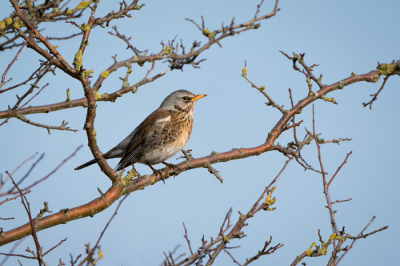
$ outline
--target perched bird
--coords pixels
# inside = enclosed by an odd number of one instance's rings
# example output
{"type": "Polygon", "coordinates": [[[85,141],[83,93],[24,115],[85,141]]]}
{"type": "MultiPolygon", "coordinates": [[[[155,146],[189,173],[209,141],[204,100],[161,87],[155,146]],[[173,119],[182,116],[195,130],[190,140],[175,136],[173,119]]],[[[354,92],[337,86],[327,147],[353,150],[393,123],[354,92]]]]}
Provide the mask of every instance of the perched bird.
{"type": "MultiPolygon", "coordinates": [[[[130,165],[137,172],[133,165],[136,163],[142,163],[148,165],[155,173],[159,172],[151,166],[160,163],[170,166],[172,166],[165,161],[176,154],[183,149],[189,138],[191,133],[193,122],[193,109],[196,101],[206,96],[205,94],[196,95],[186,90],[178,90],[166,97],[158,109],[152,113],[122,141],[116,146],[102,155],[104,159],[118,158],[122,158],[114,170],[118,171],[130,165]]],[[[95,158],[75,168],[75,170],[79,170],[95,163],[95,158]]]]}

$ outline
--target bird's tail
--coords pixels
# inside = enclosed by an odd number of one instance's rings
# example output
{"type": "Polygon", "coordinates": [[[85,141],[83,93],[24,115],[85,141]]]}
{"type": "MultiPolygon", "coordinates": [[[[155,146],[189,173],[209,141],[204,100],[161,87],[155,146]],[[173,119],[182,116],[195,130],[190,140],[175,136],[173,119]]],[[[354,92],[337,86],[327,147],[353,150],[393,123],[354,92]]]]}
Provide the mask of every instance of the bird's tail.
{"type": "Polygon", "coordinates": [[[74,170],[79,170],[91,165],[95,163],[96,163],[96,159],[93,159],[75,168],[74,170]]]}

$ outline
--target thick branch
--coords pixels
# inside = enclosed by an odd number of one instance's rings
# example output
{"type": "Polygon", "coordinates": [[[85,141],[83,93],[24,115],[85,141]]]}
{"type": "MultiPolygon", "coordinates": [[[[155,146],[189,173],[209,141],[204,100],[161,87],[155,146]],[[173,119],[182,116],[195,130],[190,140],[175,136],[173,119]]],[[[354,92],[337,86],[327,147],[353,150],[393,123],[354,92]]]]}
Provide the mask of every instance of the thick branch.
{"type": "MultiPolygon", "coordinates": [[[[89,216],[93,216],[98,213],[109,207],[116,200],[120,197],[122,192],[123,192],[123,188],[119,187],[111,187],[107,192],[100,197],[88,203],[72,209],[63,209],[59,212],[42,218],[36,223],[36,230],[37,232],[42,230],[62,223],[66,223],[73,220],[89,216]]],[[[4,233],[4,235],[0,237],[0,245],[6,244],[22,238],[31,234],[31,226],[29,223],[22,226],[4,233]]]]}
{"type": "MultiPolygon", "coordinates": [[[[168,179],[171,174],[175,174],[195,168],[204,167],[205,164],[212,164],[259,155],[270,150],[274,146],[274,142],[280,135],[284,127],[294,115],[298,113],[307,106],[319,98],[310,95],[301,100],[292,108],[285,113],[271,131],[265,143],[253,148],[248,148],[234,149],[230,151],[220,153],[217,155],[214,153],[208,156],[183,162],[179,164],[173,169],[164,168],[160,170],[163,178],[168,179]]],[[[70,210],[66,214],[58,213],[50,215],[39,220],[37,226],[37,231],[73,220],[83,218],[97,213],[102,211],[108,207],[122,195],[138,190],[143,189],[147,186],[151,185],[161,180],[160,175],[151,174],[148,178],[140,178],[135,180],[123,188],[119,186],[112,187],[101,197],[90,202],[70,210]]],[[[376,82],[380,75],[379,71],[374,70],[363,75],[352,76],[341,81],[327,86],[314,93],[320,95],[324,95],[332,91],[339,89],[339,86],[348,85],[357,82],[363,81],[372,82],[376,82]]],[[[30,228],[29,223],[7,232],[0,238],[0,246],[12,242],[30,234],[30,228]]]]}

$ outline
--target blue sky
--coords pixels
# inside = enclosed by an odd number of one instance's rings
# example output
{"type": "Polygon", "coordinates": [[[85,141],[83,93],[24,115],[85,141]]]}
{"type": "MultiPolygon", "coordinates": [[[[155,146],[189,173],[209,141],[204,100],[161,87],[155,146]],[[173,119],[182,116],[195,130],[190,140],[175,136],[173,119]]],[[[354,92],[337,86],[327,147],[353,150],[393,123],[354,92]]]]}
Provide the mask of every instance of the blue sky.
{"type": "MultiPolygon", "coordinates": [[[[185,149],[192,149],[192,155],[197,158],[208,155],[213,151],[224,152],[234,148],[258,146],[264,142],[268,133],[280,118],[280,112],[265,105],[266,99],[240,76],[243,65],[247,60],[248,78],[257,85],[265,85],[267,93],[280,105],[290,106],[288,88],[292,89],[295,103],[309,93],[304,75],[293,70],[292,63],[278,51],[306,53],[305,63],[320,65],[313,70],[316,75],[323,74],[322,83],[331,84],[347,77],[352,73],[363,74],[373,70],[378,62],[389,62],[400,57],[400,35],[396,29],[400,1],[295,1],[279,2],[281,10],[275,17],[261,22],[261,28],[222,40],[222,48],[214,46],[199,56],[206,59],[198,70],[186,65],[183,71],[169,71],[164,77],[140,88],[137,93],[125,95],[114,103],[99,102],[95,124],[99,148],[105,153],[125,137],[173,91],[181,89],[209,95],[195,104],[193,133],[185,149]]],[[[397,210],[400,165],[397,158],[400,108],[398,103],[400,78],[396,76],[389,79],[371,110],[362,107],[380,87],[382,79],[377,83],[358,83],[327,95],[336,99],[338,106],[320,100],[315,103],[316,130],[324,139],[353,138],[350,142],[323,145],[321,150],[325,168],[331,177],[350,150],[354,152],[331,186],[330,193],[332,200],[352,198],[350,202],[335,205],[337,226],[356,236],[373,216],[378,216],[366,232],[388,225],[390,229],[357,242],[340,265],[394,265],[398,260],[396,244],[400,236],[400,216],[397,210]]],[[[246,213],[285,163],[286,158],[278,152],[269,152],[258,156],[214,165],[224,180],[223,185],[204,168],[188,171],[168,180],[164,186],[161,182],[128,196],[104,236],[101,245],[104,257],[97,265],[160,265],[164,258],[163,252],[182,244],[176,254],[188,253],[182,223],[184,221],[194,250],[201,245],[201,237],[216,237],[228,208],[233,207],[232,220],[236,221],[239,212],[246,213]]],[[[26,184],[43,177],[82,144],[83,148],[47,181],[37,186],[28,196],[32,209],[36,214],[46,200],[53,212],[83,204],[98,196],[97,186],[104,192],[111,184],[96,165],[80,171],[73,171],[75,167],[92,158],[83,127],[86,109],[76,108],[47,114],[29,115],[29,119],[43,124],[58,125],[65,119],[78,132],[54,131],[49,136],[45,129],[34,127],[13,119],[0,128],[2,153],[1,172],[10,171],[35,152],[46,153],[44,158],[31,174],[26,184]]],[[[187,18],[200,22],[203,14],[207,28],[212,30],[230,22],[233,16],[236,23],[247,21],[253,17],[259,1],[177,1],[139,1],[146,5],[139,11],[131,12],[132,17],[113,21],[108,29],[97,28],[92,31],[83,60],[85,69],[94,69],[95,77],[113,63],[111,56],[116,54],[119,61],[133,56],[122,41],[106,33],[116,24],[120,32],[132,38],[132,45],[155,54],[161,50],[160,42],[178,38],[188,48],[194,40],[208,41],[187,18]]],[[[325,240],[331,233],[329,216],[323,194],[321,176],[291,162],[281,176],[274,195],[277,199],[274,212],[259,212],[244,229],[247,238],[231,241],[230,246],[242,246],[230,252],[241,264],[263,247],[264,242],[273,236],[273,244],[282,243],[286,246],[271,255],[263,257],[251,265],[288,265],[318,239],[318,228],[325,240]]],[[[89,242],[93,245],[115,209],[115,205],[91,218],[80,219],[39,232],[40,244],[47,250],[65,237],[69,239],[44,259],[52,266],[60,259],[68,263],[70,252],[74,257],[84,252],[84,244],[89,242]]],[[[77,82],[58,70],[56,76],[50,76],[40,85],[51,84],[29,104],[38,105],[66,101],[66,88],[70,89],[72,99],[83,98],[83,90],[77,82]]],[[[17,83],[36,69],[39,57],[32,51],[25,49],[9,74],[17,83]]],[[[15,220],[1,221],[0,227],[9,230],[25,223],[28,219],[19,200],[0,205],[2,216],[15,217],[15,220]]],[[[67,42],[52,42],[67,61],[71,63],[80,41],[79,37],[67,42]]],[[[64,36],[77,31],[71,24],[47,23],[44,36],[64,36]]],[[[108,76],[99,92],[112,92],[120,88],[125,68],[108,76]]],[[[305,120],[298,130],[299,139],[312,127],[312,113],[309,105],[296,120],[305,120]]],[[[15,94],[23,94],[27,87],[1,94],[0,109],[4,110],[15,103],[15,94]]],[[[319,167],[315,144],[303,148],[302,155],[313,167],[319,167]]],[[[119,8],[118,1],[100,1],[97,17],[119,8]]],[[[144,67],[134,66],[130,84],[143,78],[151,65],[145,63],[144,67]]],[[[17,51],[0,52],[1,74],[17,51]]],[[[308,266],[325,264],[329,257],[303,259],[308,266]]],[[[214,265],[229,265],[233,261],[225,254],[220,254],[214,265]]],[[[167,63],[157,62],[151,76],[169,69],[167,63]]],[[[28,237],[16,251],[23,254],[27,246],[34,248],[32,239],[28,237]]],[[[292,133],[288,131],[277,140],[282,146],[292,140],[292,133]]],[[[268,13],[273,9],[274,1],[265,1],[260,14],[268,13]]],[[[0,12],[1,18],[11,14],[11,6],[6,1],[0,12]]],[[[144,175],[152,173],[148,166],[138,165],[137,170],[144,175]]],[[[31,167],[29,163],[15,175],[19,179],[31,167]]],[[[0,247],[0,252],[8,252],[12,244],[0,247]]],[[[179,154],[167,161],[176,164],[179,154]]],[[[109,160],[110,167],[114,167],[118,160],[109,160]]],[[[85,12],[81,23],[87,20],[89,13],[85,12]]],[[[33,265],[32,261],[24,261],[22,265],[33,265]]],[[[18,263],[11,257],[9,265],[18,263]]],[[[79,1],[72,1],[70,5],[75,6],[79,1]]]]}

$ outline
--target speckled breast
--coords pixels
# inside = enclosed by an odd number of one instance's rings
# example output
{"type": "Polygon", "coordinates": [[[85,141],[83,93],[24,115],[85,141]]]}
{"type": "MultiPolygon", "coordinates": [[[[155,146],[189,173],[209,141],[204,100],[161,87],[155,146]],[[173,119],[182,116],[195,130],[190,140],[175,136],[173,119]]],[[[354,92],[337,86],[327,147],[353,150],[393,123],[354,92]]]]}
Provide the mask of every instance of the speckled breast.
{"type": "Polygon", "coordinates": [[[187,142],[190,136],[192,128],[193,122],[193,117],[192,112],[187,113],[185,112],[172,112],[170,121],[164,124],[162,128],[156,129],[150,138],[146,140],[145,146],[143,152],[138,156],[137,161],[141,163],[157,164],[165,161],[176,154],[183,149],[187,142]]]}

